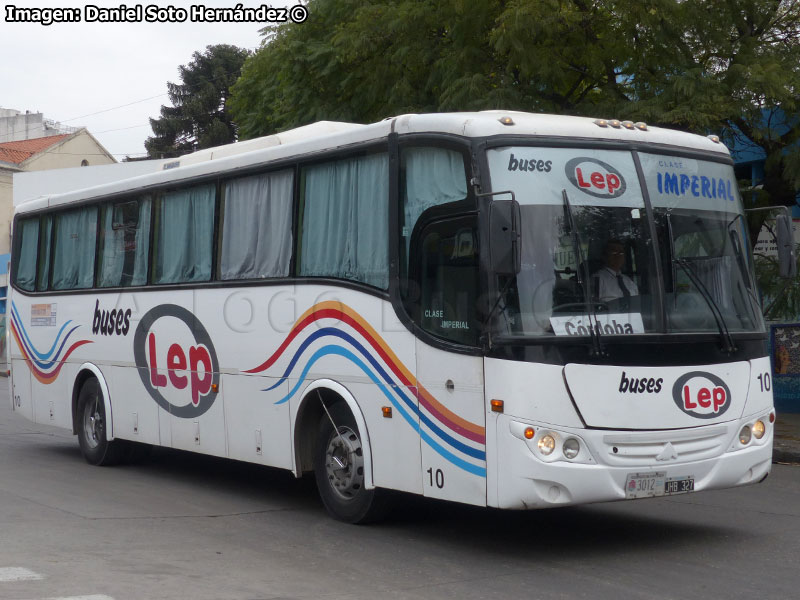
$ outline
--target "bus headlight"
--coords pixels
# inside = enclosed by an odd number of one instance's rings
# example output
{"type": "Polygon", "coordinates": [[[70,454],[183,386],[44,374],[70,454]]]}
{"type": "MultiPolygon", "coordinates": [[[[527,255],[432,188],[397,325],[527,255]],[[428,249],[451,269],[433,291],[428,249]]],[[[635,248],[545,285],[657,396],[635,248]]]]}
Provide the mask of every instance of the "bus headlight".
{"type": "Polygon", "coordinates": [[[537,444],[539,450],[543,455],[548,456],[554,451],[555,447],[555,440],[553,436],[546,434],[539,439],[537,444]]]}
{"type": "Polygon", "coordinates": [[[753,424],[752,432],[755,438],[759,440],[762,439],[766,432],[766,427],[763,421],[759,420],[753,424]]]}
{"type": "Polygon", "coordinates": [[[575,438],[568,438],[564,443],[562,449],[564,456],[568,459],[572,460],[579,454],[580,450],[580,445],[579,441],[575,438]]]}
{"type": "Polygon", "coordinates": [[[749,425],[745,425],[741,430],[739,434],[739,442],[743,445],[747,445],[751,440],[751,429],[749,425]]]}

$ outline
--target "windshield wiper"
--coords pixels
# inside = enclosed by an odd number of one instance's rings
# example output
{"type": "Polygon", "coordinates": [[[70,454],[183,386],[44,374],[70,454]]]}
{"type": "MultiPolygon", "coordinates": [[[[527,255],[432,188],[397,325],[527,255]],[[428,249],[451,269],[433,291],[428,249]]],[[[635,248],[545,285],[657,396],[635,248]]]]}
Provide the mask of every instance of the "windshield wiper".
{"type": "MultiPolygon", "coordinates": [[[[689,262],[684,259],[677,258],[675,250],[671,213],[668,210],[666,214],[667,232],[670,245],[670,252],[673,259],[672,263],[681,267],[694,284],[709,307],[714,318],[723,341],[723,351],[730,355],[737,351],[737,349],[729,332],[723,316],[716,303],[701,280],[693,270],[689,262]]],[[[673,286],[677,286],[677,277],[673,269],[673,286]]]]}
{"type": "Polygon", "coordinates": [[[731,228],[738,219],[743,218],[743,214],[739,213],[728,223],[726,228],[730,237],[732,246],[736,257],[736,261],[749,296],[753,303],[750,308],[754,315],[761,309],[760,302],[756,296],[754,290],[756,286],[750,275],[746,265],[746,260],[741,242],[741,238],[738,232],[731,228]]]}
{"type": "Polygon", "coordinates": [[[592,350],[590,355],[595,357],[607,355],[602,345],[600,329],[591,296],[589,267],[588,262],[584,260],[581,248],[578,230],[575,224],[574,217],[566,189],[562,189],[562,194],[565,220],[573,245],[577,260],[579,261],[579,268],[576,272],[580,275],[581,267],[583,271],[584,285],[583,285],[587,316],[590,321],[588,329],[592,344],[592,350]]]}
{"type": "Polygon", "coordinates": [[[681,267],[693,283],[703,297],[710,309],[714,318],[723,341],[723,351],[730,355],[734,353],[738,350],[734,343],[723,316],[717,304],[702,281],[694,271],[690,263],[684,259],[674,258],[674,262],[681,267]]]}

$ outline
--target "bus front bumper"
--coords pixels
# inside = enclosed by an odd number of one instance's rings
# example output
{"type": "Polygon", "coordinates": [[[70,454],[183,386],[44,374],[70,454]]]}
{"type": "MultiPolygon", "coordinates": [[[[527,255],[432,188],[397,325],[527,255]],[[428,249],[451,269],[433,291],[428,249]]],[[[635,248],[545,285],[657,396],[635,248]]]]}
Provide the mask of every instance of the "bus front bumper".
{"type": "Polygon", "coordinates": [[[525,421],[504,415],[497,419],[497,452],[494,477],[489,477],[489,484],[496,483],[496,505],[490,490],[489,504],[508,509],[531,509],[650,497],[657,497],[758,483],[766,477],[771,469],[773,430],[767,413],[725,423],[682,430],[641,431],[617,431],[563,428],[525,421]],[[758,420],[768,424],[763,437],[743,444],[739,441],[741,428],[758,420]]]}

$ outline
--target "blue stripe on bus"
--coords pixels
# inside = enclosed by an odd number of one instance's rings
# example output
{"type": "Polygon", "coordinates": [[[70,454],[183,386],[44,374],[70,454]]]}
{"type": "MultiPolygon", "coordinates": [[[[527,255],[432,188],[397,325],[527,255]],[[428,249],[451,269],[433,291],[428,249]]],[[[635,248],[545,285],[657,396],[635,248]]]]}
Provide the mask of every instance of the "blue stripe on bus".
{"type": "MultiPolygon", "coordinates": [[[[273,390],[286,380],[303,353],[316,339],[328,335],[338,337],[349,343],[365,357],[388,384],[394,388],[398,396],[404,401],[408,408],[414,412],[425,425],[444,441],[466,455],[485,461],[485,452],[470,446],[454,438],[446,432],[418,408],[417,404],[404,393],[404,387],[396,385],[390,376],[372,354],[365,349],[357,340],[347,333],[335,328],[320,328],[308,337],[298,349],[281,378],[278,382],[262,391],[273,390]]],[[[294,390],[285,398],[277,403],[283,403],[296,392],[297,385],[294,390]]],[[[307,367],[303,373],[302,378],[308,372],[307,367]]]]}
{"type": "MultiPolygon", "coordinates": [[[[285,397],[274,404],[281,404],[287,402],[299,389],[306,379],[307,374],[314,362],[327,355],[337,355],[347,358],[356,365],[375,383],[413,429],[418,432],[423,440],[440,455],[453,464],[466,471],[484,477],[486,468],[474,465],[456,456],[440,445],[421,429],[419,425],[403,408],[391,394],[384,383],[356,356],[348,350],[339,346],[329,345],[318,350],[312,356],[304,368],[297,383],[285,397]]],[[[485,453],[477,450],[479,460],[485,460],[485,453]]]]}

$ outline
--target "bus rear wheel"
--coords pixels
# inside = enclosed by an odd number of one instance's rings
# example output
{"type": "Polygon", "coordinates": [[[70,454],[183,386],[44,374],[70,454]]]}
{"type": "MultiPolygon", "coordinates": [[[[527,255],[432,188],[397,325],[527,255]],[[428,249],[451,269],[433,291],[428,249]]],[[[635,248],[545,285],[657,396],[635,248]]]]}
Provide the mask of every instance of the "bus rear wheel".
{"type": "Polygon", "coordinates": [[[350,523],[365,523],[377,520],[384,516],[388,508],[384,490],[365,489],[364,466],[364,453],[360,434],[353,415],[342,401],[328,407],[328,413],[323,413],[320,423],[314,460],[314,470],[319,493],[328,513],[338,520],[350,523]],[[331,421],[337,425],[335,429],[331,421]]]}
{"type": "Polygon", "coordinates": [[[123,448],[119,443],[107,440],[106,432],[107,424],[103,394],[96,379],[92,378],[84,383],[79,394],[76,418],[78,422],[77,430],[80,448],[85,459],[89,464],[100,466],[116,464],[120,459],[123,448]]]}

